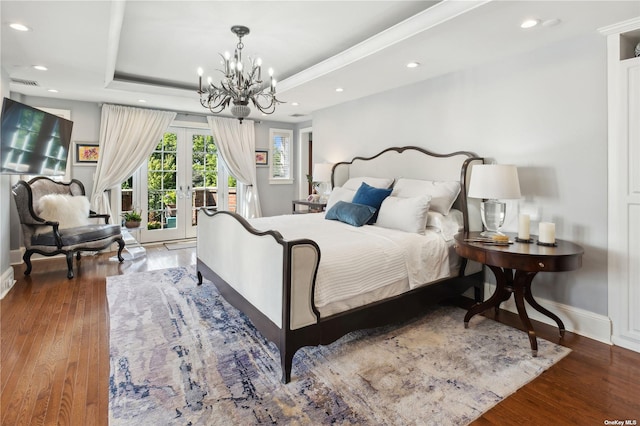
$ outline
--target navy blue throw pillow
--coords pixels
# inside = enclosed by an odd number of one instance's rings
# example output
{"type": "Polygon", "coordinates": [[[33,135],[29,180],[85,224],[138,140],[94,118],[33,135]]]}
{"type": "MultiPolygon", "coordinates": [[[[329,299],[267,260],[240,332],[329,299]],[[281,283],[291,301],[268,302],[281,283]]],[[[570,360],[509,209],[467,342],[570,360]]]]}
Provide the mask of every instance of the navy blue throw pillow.
{"type": "Polygon", "coordinates": [[[352,200],[353,203],[362,204],[370,206],[376,209],[376,211],[368,223],[371,224],[375,223],[377,216],[377,212],[385,198],[391,195],[392,189],[382,189],[373,187],[363,182],[352,200]]]}
{"type": "Polygon", "coordinates": [[[343,201],[339,201],[326,212],[325,219],[332,220],[337,220],[351,225],[357,227],[359,227],[367,223],[376,212],[376,209],[368,205],[356,204],[343,201]]]}

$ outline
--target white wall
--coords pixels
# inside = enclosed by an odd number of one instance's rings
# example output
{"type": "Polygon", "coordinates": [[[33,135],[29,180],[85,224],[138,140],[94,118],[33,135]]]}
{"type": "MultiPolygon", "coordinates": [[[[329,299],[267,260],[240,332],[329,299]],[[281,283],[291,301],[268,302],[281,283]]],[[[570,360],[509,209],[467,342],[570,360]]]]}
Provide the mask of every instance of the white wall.
{"type": "MultiPolygon", "coordinates": [[[[540,210],[540,220],[556,222],[558,238],[575,241],[584,247],[583,267],[580,271],[563,273],[541,273],[534,280],[533,291],[534,295],[603,315],[607,315],[607,151],[606,42],[595,30],[593,34],[478,68],[463,71],[319,111],[313,116],[314,154],[316,161],[336,162],[360,155],[374,154],[389,146],[416,145],[441,153],[463,150],[471,151],[502,164],[518,165],[524,202],[540,210]]],[[[517,231],[516,205],[509,203],[512,212],[507,219],[506,230],[517,231]]],[[[537,223],[532,223],[532,233],[537,233],[537,223]]]]}
{"type": "MultiPolygon", "coordinates": [[[[271,216],[291,213],[291,200],[295,198],[295,182],[292,184],[271,184],[269,181],[269,167],[257,167],[258,189],[263,216],[271,216]]],[[[255,124],[256,149],[269,150],[269,131],[271,128],[282,129],[289,129],[294,130],[294,147],[297,146],[297,132],[294,124],[269,121],[262,121],[255,124]]],[[[293,154],[294,162],[297,157],[295,151],[293,154]]],[[[271,157],[268,162],[272,162],[271,157]]]]}

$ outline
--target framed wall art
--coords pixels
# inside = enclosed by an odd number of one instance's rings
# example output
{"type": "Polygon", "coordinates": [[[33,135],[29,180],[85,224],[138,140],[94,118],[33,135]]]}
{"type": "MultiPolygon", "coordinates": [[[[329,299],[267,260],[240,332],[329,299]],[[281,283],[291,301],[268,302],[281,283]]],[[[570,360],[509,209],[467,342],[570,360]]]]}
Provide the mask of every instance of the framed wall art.
{"type": "Polygon", "coordinates": [[[256,150],[255,153],[255,161],[257,166],[268,166],[268,151],[266,150],[256,150]]]}
{"type": "Polygon", "coordinates": [[[99,143],[81,142],[74,142],[75,146],[74,153],[74,165],[93,165],[97,164],[99,156],[99,143]]]}

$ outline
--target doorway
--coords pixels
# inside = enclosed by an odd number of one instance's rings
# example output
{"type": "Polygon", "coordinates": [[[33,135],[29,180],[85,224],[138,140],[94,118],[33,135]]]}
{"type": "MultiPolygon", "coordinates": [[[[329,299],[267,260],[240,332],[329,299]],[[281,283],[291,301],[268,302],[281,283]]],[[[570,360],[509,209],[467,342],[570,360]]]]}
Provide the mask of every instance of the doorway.
{"type": "Polygon", "coordinates": [[[170,127],[149,157],[147,162],[134,174],[133,181],[138,190],[134,192],[134,206],[139,204],[143,219],[140,232],[140,242],[145,243],[194,238],[196,234],[198,212],[201,208],[236,211],[236,180],[230,176],[222,160],[219,156],[213,137],[207,128],[170,127]]]}
{"type": "Polygon", "coordinates": [[[297,175],[298,186],[297,190],[299,199],[305,199],[311,192],[311,184],[306,177],[312,173],[313,167],[312,156],[313,158],[312,142],[313,136],[311,127],[307,127],[299,130],[298,161],[297,160],[298,168],[298,177],[297,175]]]}

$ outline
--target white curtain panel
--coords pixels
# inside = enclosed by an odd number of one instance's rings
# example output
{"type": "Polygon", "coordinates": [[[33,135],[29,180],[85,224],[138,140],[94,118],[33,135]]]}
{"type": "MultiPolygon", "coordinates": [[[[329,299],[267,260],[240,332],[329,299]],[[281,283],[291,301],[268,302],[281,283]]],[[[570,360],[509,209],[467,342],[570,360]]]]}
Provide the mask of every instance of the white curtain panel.
{"type": "Polygon", "coordinates": [[[244,120],[242,124],[236,119],[214,117],[208,116],[208,122],[215,139],[215,143],[221,156],[229,171],[236,179],[239,185],[237,197],[237,213],[246,218],[253,218],[262,216],[258,193],[255,160],[255,135],[254,122],[250,120],[244,120]]]}
{"type": "MultiPolygon", "coordinates": [[[[114,105],[104,105],[102,109],[99,145],[99,157],[96,170],[91,201],[92,209],[97,212],[111,214],[109,198],[105,191],[118,186],[138,169],[148,158],[175,117],[175,112],[158,111],[114,105]]],[[[109,221],[115,222],[112,216],[109,221]]]]}

